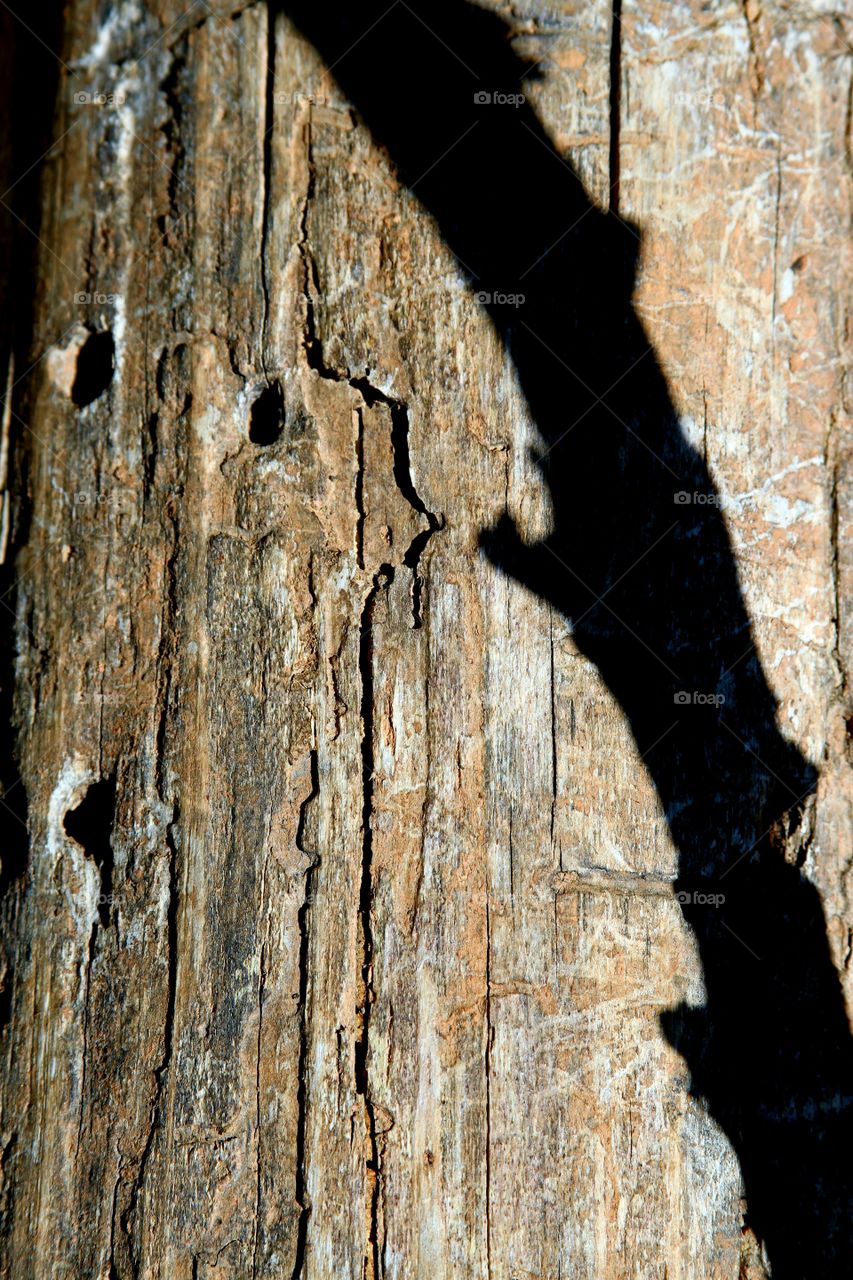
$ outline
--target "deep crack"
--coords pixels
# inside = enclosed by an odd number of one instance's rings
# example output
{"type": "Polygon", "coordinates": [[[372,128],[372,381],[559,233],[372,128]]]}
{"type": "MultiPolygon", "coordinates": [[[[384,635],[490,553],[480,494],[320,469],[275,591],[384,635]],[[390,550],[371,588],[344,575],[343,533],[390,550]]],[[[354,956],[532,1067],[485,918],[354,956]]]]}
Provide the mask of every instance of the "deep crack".
{"type": "Polygon", "coordinates": [[[374,943],[371,918],[373,895],[373,856],[372,823],[374,797],[373,622],[375,603],[379,593],[387,590],[394,578],[394,568],[384,563],[375,575],[363,607],[360,626],[359,659],[362,691],[361,706],[362,728],[362,856],[358,914],[360,953],[360,968],[357,995],[357,1035],[355,1047],[355,1092],[363,1099],[366,1148],[365,1175],[365,1207],[366,1231],[363,1280],[380,1280],[380,1256],[378,1223],[381,1185],[381,1165],[375,1111],[370,1089],[369,1064],[369,1030],[371,1005],[374,999],[373,984],[374,943]]]}

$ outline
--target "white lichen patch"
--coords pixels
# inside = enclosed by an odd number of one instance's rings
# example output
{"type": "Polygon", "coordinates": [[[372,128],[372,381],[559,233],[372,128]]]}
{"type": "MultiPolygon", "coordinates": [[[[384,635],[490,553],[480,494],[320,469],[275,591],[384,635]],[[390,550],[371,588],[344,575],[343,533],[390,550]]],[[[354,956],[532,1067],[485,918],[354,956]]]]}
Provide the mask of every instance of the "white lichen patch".
{"type": "Polygon", "coordinates": [[[61,345],[57,344],[49,349],[46,358],[46,365],[49,377],[56,388],[65,396],[70,398],[77,371],[77,361],[79,353],[88,336],[86,328],[79,322],[75,322],[65,335],[61,345]]]}
{"type": "Polygon", "coordinates": [[[88,940],[93,922],[97,916],[100,879],[98,871],[79,844],[66,834],[64,823],[67,814],[80,804],[89,785],[96,780],[96,773],[84,763],[81,756],[75,754],[63,763],[48,805],[46,849],[55,882],[60,884],[78,937],[88,940]]]}
{"type": "Polygon", "coordinates": [[[104,21],[100,24],[93,43],[77,62],[78,66],[89,68],[99,67],[109,61],[115,43],[123,36],[127,35],[142,19],[142,10],[134,0],[127,3],[120,3],[110,7],[104,21]]]}

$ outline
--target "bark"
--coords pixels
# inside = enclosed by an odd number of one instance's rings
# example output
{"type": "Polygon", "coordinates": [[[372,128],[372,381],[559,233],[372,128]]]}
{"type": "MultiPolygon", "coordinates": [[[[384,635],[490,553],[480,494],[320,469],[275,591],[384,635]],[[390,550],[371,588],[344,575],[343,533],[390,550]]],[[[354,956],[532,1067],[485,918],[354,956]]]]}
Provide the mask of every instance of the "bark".
{"type": "MultiPolygon", "coordinates": [[[[1,760],[10,843],[5,867],[1,1274],[16,1277],[558,1280],[739,1280],[847,1276],[851,1251],[853,855],[849,668],[853,519],[849,416],[850,24],[827,5],[538,3],[339,4],[73,0],[65,9],[59,64],[27,47],[56,107],[39,200],[7,218],[7,316],[18,306],[26,243],[38,232],[32,300],[5,326],[9,552],[4,602],[13,608],[15,763],[1,760]]],[[[26,166],[12,149],[6,188],[26,166]]]]}

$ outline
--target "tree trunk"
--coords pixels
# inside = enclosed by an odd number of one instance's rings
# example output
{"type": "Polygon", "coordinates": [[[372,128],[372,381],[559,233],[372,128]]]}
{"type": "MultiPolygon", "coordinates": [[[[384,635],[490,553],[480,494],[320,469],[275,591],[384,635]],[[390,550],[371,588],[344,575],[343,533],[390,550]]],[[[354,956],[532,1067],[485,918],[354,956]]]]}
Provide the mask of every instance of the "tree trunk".
{"type": "Polygon", "coordinates": [[[16,1277],[556,1280],[728,1280],[849,1274],[851,1055],[844,1000],[853,994],[853,812],[848,729],[853,508],[844,359],[849,344],[850,50],[844,22],[825,6],[571,3],[339,3],[67,3],[53,136],[30,226],[39,239],[30,335],[11,336],[6,420],[17,765],[3,796],[11,843],[26,822],[29,855],[7,857],[1,1274],[16,1277]]]}

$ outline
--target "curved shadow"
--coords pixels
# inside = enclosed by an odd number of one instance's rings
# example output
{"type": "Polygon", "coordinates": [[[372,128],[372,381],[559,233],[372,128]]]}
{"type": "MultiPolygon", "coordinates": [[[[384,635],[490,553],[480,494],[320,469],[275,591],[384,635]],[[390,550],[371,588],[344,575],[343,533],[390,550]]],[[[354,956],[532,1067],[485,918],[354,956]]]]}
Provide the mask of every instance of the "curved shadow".
{"type": "Polygon", "coordinates": [[[719,499],[704,461],[682,433],[665,381],[631,301],[639,241],[636,227],[594,207],[527,102],[514,106],[499,97],[523,94],[528,66],[513,52],[503,20],[461,0],[398,0],[393,6],[297,0],[281,6],[314,45],[401,175],[435,219],[448,246],[487,296],[483,304],[511,356],[544,445],[537,463],[553,497],[554,529],[545,542],[525,546],[508,515],[481,537],[487,556],[569,619],[577,646],[596,666],[625,713],[663,804],[680,859],[676,891],[699,946],[708,1000],[702,1009],[678,1007],[662,1017],[663,1031],[688,1064],[692,1087],[738,1153],[748,1204],[748,1224],[764,1243],[775,1279],[848,1276],[853,1255],[853,1053],[841,988],[829,951],[820,896],[799,869],[807,851],[803,808],[816,783],[815,772],[776,727],[776,703],[757,659],[719,499]],[[797,866],[785,861],[785,847],[798,849],[797,866]],[[722,907],[702,899],[723,892],[722,907]],[[523,306],[500,300],[522,293],[523,306]]]}

